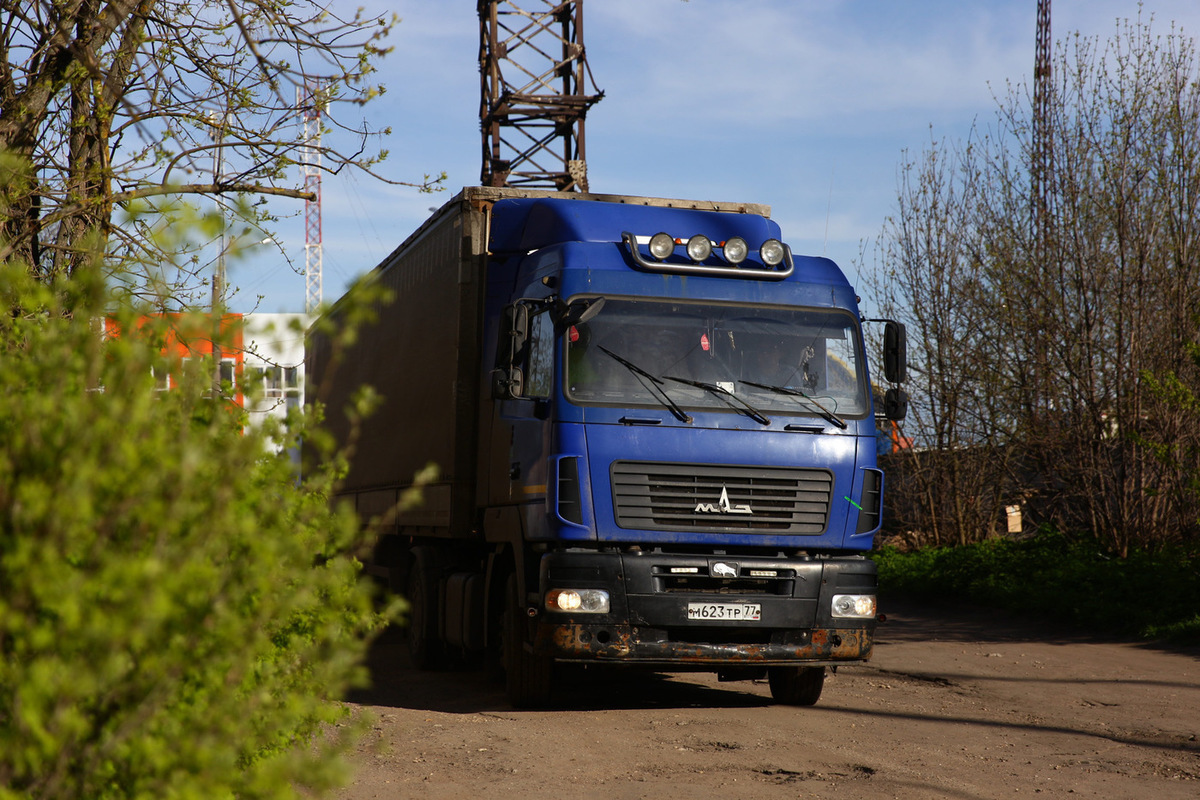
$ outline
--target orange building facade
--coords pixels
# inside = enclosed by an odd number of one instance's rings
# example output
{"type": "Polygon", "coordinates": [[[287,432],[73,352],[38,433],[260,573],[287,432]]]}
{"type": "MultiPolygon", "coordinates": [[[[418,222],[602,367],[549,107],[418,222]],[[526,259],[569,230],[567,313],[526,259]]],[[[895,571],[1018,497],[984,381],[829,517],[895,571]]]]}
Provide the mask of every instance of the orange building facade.
{"type": "MultiPolygon", "coordinates": [[[[244,408],[245,402],[243,382],[245,373],[243,331],[243,314],[226,314],[221,317],[216,337],[211,317],[197,314],[165,313],[157,318],[167,320],[163,350],[169,365],[166,374],[155,376],[158,388],[165,391],[181,385],[185,374],[214,356],[214,338],[220,339],[216,351],[220,361],[220,378],[228,399],[244,408]]],[[[104,321],[104,335],[109,338],[121,337],[122,333],[116,321],[107,317],[104,321]]],[[[139,331],[151,323],[154,317],[142,317],[138,324],[139,331]]]]}

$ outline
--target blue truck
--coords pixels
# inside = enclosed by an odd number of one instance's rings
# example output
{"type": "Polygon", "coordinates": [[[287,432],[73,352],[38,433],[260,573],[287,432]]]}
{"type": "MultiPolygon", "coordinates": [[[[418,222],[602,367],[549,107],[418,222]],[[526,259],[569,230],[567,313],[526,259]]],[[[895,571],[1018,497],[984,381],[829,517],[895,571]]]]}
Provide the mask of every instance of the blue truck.
{"type": "Polygon", "coordinates": [[[881,521],[884,478],[876,463],[877,419],[903,417],[904,330],[887,322],[882,360],[888,389],[870,378],[857,297],[841,270],[830,259],[793,255],[765,206],[474,186],[444,205],[375,269],[372,277],[394,295],[349,345],[339,345],[327,332],[346,324],[350,303],[336,302],[308,344],[307,385],[326,407],[329,428],[351,456],[339,494],[378,535],[366,568],[410,601],[407,636],[413,663],[421,669],[469,662],[492,664],[516,708],[552,703],[556,677],[571,664],[605,664],[672,672],[708,670],[727,680],[767,679],[775,701],[810,706],[821,694],[826,668],[870,659],[876,620],[876,568],[867,555],[881,521]],[[354,392],[366,384],[382,397],[380,409],[362,421],[344,412],[354,392]],[[422,503],[396,511],[401,498],[425,465],[436,464],[439,476],[422,487],[422,503]]]}

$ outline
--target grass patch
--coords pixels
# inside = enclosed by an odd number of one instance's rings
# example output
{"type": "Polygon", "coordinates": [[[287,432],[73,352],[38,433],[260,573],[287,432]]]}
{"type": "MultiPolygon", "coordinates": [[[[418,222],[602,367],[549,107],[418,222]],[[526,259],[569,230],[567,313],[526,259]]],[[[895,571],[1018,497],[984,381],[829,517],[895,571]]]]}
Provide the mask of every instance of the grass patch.
{"type": "Polygon", "coordinates": [[[1164,639],[1176,644],[1200,644],[1200,550],[1176,546],[1151,552],[1137,550],[1124,559],[1111,555],[1095,542],[1071,540],[1061,534],[1045,533],[1020,541],[996,539],[954,548],[929,548],[906,553],[887,545],[872,554],[879,567],[880,592],[922,599],[957,599],[1051,621],[1064,622],[1077,629],[1153,640],[1164,639]]]}

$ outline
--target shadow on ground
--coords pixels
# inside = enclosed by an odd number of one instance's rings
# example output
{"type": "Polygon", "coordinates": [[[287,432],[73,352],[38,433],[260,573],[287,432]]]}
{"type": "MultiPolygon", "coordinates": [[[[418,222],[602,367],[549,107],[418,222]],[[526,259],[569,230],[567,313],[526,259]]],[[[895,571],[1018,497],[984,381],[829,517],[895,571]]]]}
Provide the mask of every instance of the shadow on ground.
{"type": "MultiPolygon", "coordinates": [[[[421,671],[412,667],[403,630],[392,628],[384,632],[373,644],[368,655],[371,685],[350,692],[345,700],[358,705],[418,709],[451,713],[505,712],[517,713],[508,702],[503,684],[478,667],[458,667],[435,671],[421,671]]],[[[750,708],[771,705],[770,697],[754,691],[755,684],[740,681],[709,686],[684,672],[671,674],[612,668],[565,666],[558,672],[553,708],[561,710],[587,710],[709,707],[750,708]]]]}
{"type": "MultiPolygon", "coordinates": [[[[715,708],[751,708],[772,705],[765,682],[716,683],[710,675],[654,673],[613,668],[568,666],[559,669],[553,708],[561,710],[598,710],[708,707],[715,708]]],[[[349,693],[347,701],[366,706],[417,709],[450,713],[515,712],[508,702],[503,685],[482,668],[461,666],[438,671],[423,671],[412,668],[403,629],[390,628],[373,643],[368,656],[370,685],[349,693]]],[[[1079,633],[1043,620],[1026,620],[1008,613],[979,607],[885,598],[880,607],[886,619],[878,625],[876,657],[866,668],[880,668],[882,651],[890,644],[932,642],[997,643],[1033,641],[1054,644],[1071,644],[1130,641],[1122,637],[1079,633]]],[[[1188,648],[1182,653],[1200,658],[1200,649],[1188,648]]],[[[1159,648],[1157,644],[1137,643],[1144,647],[1159,648]]]]}

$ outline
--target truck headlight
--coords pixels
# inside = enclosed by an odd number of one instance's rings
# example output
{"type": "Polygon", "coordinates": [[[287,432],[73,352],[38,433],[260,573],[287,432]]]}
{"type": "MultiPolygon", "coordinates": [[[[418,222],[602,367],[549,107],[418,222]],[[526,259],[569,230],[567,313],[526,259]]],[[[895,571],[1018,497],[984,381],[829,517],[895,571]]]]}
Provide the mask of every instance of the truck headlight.
{"type": "Polygon", "coordinates": [[[748,252],[748,246],[746,242],[743,238],[735,236],[724,243],[723,250],[723,254],[726,261],[736,266],[746,259],[748,252]]]}
{"type": "Polygon", "coordinates": [[[831,609],[831,616],[835,618],[874,618],[876,613],[876,599],[874,595],[833,595],[831,609]]]}
{"type": "Polygon", "coordinates": [[[687,255],[694,261],[698,263],[707,259],[712,254],[712,243],[706,235],[698,234],[691,237],[686,244],[687,255]]]}
{"type": "Polygon", "coordinates": [[[773,267],[778,266],[784,259],[784,245],[778,240],[772,238],[763,243],[760,249],[760,256],[764,264],[773,267]]]}
{"type": "Polygon", "coordinates": [[[675,246],[675,241],[670,235],[664,232],[660,232],[652,236],[649,241],[649,250],[651,255],[656,259],[660,261],[664,260],[674,252],[675,246]]]}
{"type": "Polygon", "coordinates": [[[610,609],[609,593],[605,590],[591,589],[555,589],[548,592],[545,599],[545,608],[549,611],[567,611],[581,613],[596,613],[600,614],[609,613],[610,609]]]}

